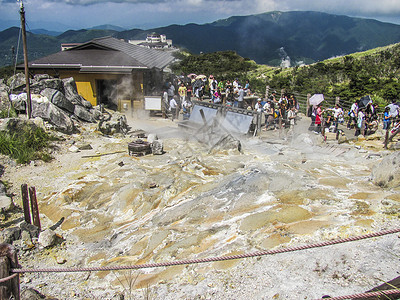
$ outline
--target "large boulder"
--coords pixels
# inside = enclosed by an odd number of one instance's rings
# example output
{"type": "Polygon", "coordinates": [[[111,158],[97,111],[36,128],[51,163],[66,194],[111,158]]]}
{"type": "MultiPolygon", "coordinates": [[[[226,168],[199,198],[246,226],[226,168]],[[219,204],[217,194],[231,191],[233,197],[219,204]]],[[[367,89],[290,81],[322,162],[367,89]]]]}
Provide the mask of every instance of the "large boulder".
{"type": "Polygon", "coordinates": [[[11,102],[9,98],[9,89],[8,87],[4,82],[2,78],[0,81],[0,110],[5,110],[9,108],[11,104],[11,102]]]}
{"type": "Polygon", "coordinates": [[[26,110],[27,94],[28,93],[22,93],[20,94],[11,94],[9,95],[9,99],[12,104],[13,107],[18,111],[22,111],[26,110]]]}
{"type": "Polygon", "coordinates": [[[69,78],[63,79],[64,89],[64,93],[66,98],[75,105],[80,105],[90,109],[92,107],[91,103],[78,94],[75,80],[71,77],[69,78]]]}
{"type": "Polygon", "coordinates": [[[52,78],[50,79],[44,79],[37,81],[33,80],[33,82],[30,87],[31,93],[35,94],[39,94],[44,90],[49,88],[52,89],[57,90],[61,92],[64,92],[64,88],[63,81],[60,79],[56,78],[52,78]]]}
{"type": "Polygon", "coordinates": [[[85,121],[88,122],[95,122],[95,119],[92,113],[86,108],[80,105],[75,105],[74,114],[76,116],[80,119],[85,121]]]}
{"type": "Polygon", "coordinates": [[[11,198],[5,195],[0,195],[0,211],[5,212],[11,211],[14,207],[14,204],[11,198]]]}
{"type": "Polygon", "coordinates": [[[126,116],[122,114],[118,113],[111,114],[109,114],[109,118],[108,119],[102,118],[98,124],[98,130],[104,134],[108,135],[112,135],[118,133],[122,133],[124,134],[128,132],[128,128],[126,116]]]}
{"type": "MultiPolygon", "coordinates": [[[[20,133],[26,131],[30,129],[32,130],[36,129],[37,125],[35,124],[33,120],[26,120],[18,118],[7,118],[2,121],[0,127],[0,131],[5,131],[11,135],[16,134],[18,135],[20,133]]],[[[0,190],[3,191],[3,188],[0,190]]]]}
{"type": "Polygon", "coordinates": [[[385,157],[380,163],[373,168],[372,173],[372,181],[377,185],[386,188],[392,188],[400,186],[400,153],[398,151],[394,153],[385,157]]]}
{"type": "Polygon", "coordinates": [[[75,106],[72,102],[68,101],[64,94],[60,91],[55,89],[50,88],[46,88],[40,92],[40,95],[47,97],[48,100],[55,105],[60,108],[64,109],[70,113],[74,113],[75,107],[75,106]]]}
{"type": "Polygon", "coordinates": [[[25,75],[22,73],[18,73],[8,79],[7,81],[7,85],[8,85],[11,91],[23,91],[23,88],[24,90],[26,84],[25,75]]]}
{"type": "Polygon", "coordinates": [[[32,118],[39,117],[51,124],[59,131],[69,134],[73,133],[75,131],[75,127],[73,122],[69,116],[62,110],[50,102],[47,98],[40,95],[32,95],[32,118]]]}

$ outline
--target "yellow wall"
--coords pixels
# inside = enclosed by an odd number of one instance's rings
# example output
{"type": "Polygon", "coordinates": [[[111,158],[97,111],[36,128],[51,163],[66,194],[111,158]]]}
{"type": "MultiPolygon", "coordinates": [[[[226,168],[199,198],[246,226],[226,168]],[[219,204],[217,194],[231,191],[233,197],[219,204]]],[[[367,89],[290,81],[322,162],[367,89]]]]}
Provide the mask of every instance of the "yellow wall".
{"type": "MultiPolygon", "coordinates": [[[[78,71],[58,70],[59,76],[61,79],[73,77],[75,81],[79,95],[80,95],[94,106],[97,106],[97,95],[96,80],[116,80],[120,83],[124,82],[128,82],[127,86],[122,95],[122,90],[117,93],[117,99],[115,99],[115,103],[122,99],[127,100],[144,100],[143,91],[143,72],[139,71],[129,75],[109,74],[81,73],[78,71]]],[[[30,70],[37,74],[47,74],[54,76],[54,70],[30,70]]]]}

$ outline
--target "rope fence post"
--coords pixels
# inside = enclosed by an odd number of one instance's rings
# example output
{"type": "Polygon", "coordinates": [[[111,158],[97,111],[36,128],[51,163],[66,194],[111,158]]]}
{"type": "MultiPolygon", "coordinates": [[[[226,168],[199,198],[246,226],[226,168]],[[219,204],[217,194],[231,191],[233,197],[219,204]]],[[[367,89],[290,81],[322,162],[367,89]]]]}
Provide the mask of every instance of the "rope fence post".
{"type": "Polygon", "coordinates": [[[28,188],[27,184],[22,184],[21,187],[22,201],[24,214],[24,218],[26,223],[31,224],[31,220],[29,203],[28,188]]]}
{"type": "Polygon", "coordinates": [[[20,274],[16,273],[10,276],[12,268],[17,268],[18,264],[17,252],[15,251],[14,247],[8,244],[2,243],[4,244],[0,244],[0,299],[11,299],[20,300],[20,292],[19,275],[20,274]]]}
{"type": "Polygon", "coordinates": [[[29,192],[31,208],[33,225],[37,226],[39,229],[40,231],[41,229],[41,225],[38,206],[37,200],[35,187],[29,187],[29,192]]]}

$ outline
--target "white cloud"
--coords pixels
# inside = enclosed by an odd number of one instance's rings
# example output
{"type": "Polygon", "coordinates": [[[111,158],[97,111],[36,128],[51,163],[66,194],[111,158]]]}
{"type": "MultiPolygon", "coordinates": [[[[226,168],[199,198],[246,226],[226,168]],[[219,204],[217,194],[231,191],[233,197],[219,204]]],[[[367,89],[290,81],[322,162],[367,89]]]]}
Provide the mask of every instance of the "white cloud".
{"type": "MultiPolygon", "coordinates": [[[[197,23],[202,24],[233,16],[255,14],[278,10],[283,11],[302,10],[319,11],[329,13],[361,17],[374,18],[385,21],[400,23],[400,9],[399,0],[321,0],[317,1],[303,0],[60,0],[24,0],[27,19],[35,22],[48,21],[65,23],[74,28],[84,28],[104,24],[112,24],[131,28],[135,27],[148,28],[176,24],[197,23]]],[[[19,19],[17,0],[0,0],[0,19],[6,20],[19,19]]]]}

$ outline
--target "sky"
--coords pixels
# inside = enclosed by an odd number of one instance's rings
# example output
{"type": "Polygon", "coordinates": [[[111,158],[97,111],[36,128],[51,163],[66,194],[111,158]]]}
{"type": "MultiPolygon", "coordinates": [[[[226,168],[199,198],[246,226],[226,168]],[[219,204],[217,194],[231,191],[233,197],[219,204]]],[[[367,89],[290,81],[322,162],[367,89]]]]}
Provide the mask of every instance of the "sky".
{"type": "MultiPolygon", "coordinates": [[[[129,29],[135,28],[146,29],[171,25],[192,23],[203,24],[234,16],[242,16],[274,11],[316,11],[349,16],[374,19],[385,22],[400,24],[400,0],[99,0],[23,0],[26,15],[27,29],[45,29],[55,31],[65,31],[69,29],[78,29],[89,28],[100,25],[109,24],[129,29]]],[[[13,26],[19,26],[20,19],[19,12],[19,2],[15,0],[0,0],[0,31],[13,26]]]]}

